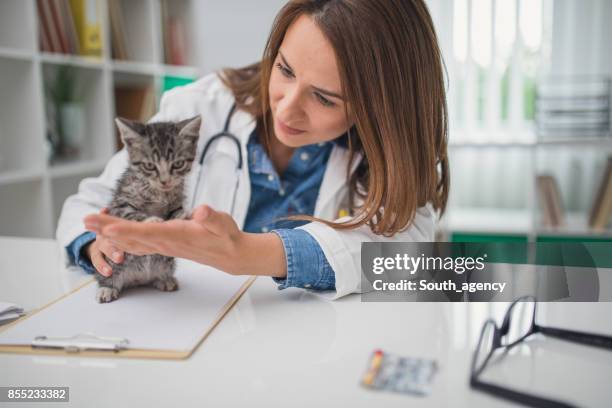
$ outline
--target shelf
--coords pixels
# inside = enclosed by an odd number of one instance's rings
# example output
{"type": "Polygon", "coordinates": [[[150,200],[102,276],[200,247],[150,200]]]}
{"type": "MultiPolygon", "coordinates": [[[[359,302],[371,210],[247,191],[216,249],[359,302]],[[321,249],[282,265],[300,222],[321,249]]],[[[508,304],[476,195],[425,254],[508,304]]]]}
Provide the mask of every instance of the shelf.
{"type": "Polygon", "coordinates": [[[144,62],[130,61],[117,60],[113,60],[111,64],[113,71],[121,73],[141,74],[152,75],[157,75],[162,71],[156,64],[144,62]]]}
{"type": "Polygon", "coordinates": [[[161,76],[171,76],[193,78],[199,77],[200,73],[196,67],[159,64],[131,61],[113,60],[111,66],[113,71],[119,73],[137,74],[161,76]]]}
{"type": "Polygon", "coordinates": [[[78,161],[67,161],[55,163],[49,167],[49,176],[54,179],[57,178],[68,177],[96,172],[101,173],[109,160],[85,161],[78,161]]]}
{"type": "Polygon", "coordinates": [[[551,227],[539,226],[536,230],[536,234],[539,236],[546,235],[544,236],[565,237],[577,237],[575,236],[589,237],[612,238],[612,229],[607,229],[602,231],[594,230],[588,225],[588,219],[587,214],[577,213],[567,213],[565,219],[565,224],[560,227],[551,227]]]}
{"type": "Polygon", "coordinates": [[[192,78],[196,78],[200,76],[200,70],[196,67],[173,65],[161,65],[161,72],[163,75],[170,76],[192,78]]]}
{"type": "Polygon", "coordinates": [[[202,23],[194,16],[194,0],[173,0],[167,3],[163,0],[118,0],[125,21],[126,44],[129,52],[127,60],[112,60],[111,45],[112,33],[108,10],[109,0],[99,0],[101,8],[98,13],[103,43],[101,56],[90,56],[42,51],[40,42],[37,0],[0,0],[0,88],[5,96],[0,116],[0,200],[3,210],[0,214],[0,235],[4,235],[52,238],[57,218],[66,197],[76,192],[82,178],[100,175],[116,150],[115,111],[116,88],[145,87],[152,91],[147,96],[155,107],[167,81],[165,77],[197,79],[201,71],[193,66],[200,44],[188,44],[186,66],[165,64],[163,40],[162,8],[183,19],[187,36],[195,35],[193,26],[202,23]],[[65,67],[70,67],[73,74],[75,95],[61,100],[76,101],[81,107],[59,110],[49,98],[49,91],[58,73],[65,67]],[[63,129],[72,145],[79,146],[71,158],[55,159],[48,163],[48,135],[51,130],[58,134],[58,123],[71,123],[73,131],[63,129]],[[62,120],[62,114],[69,117],[78,119],[62,120]]]}
{"type": "Polygon", "coordinates": [[[0,58],[13,59],[29,61],[34,59],[34,52],[24,49],[4,47],[0,47],[0,58]]]}
{"type": "Polygon", "coordinates": [[[103,59],[96,57],[90,57],[77,55],[56,53],[40,52],[40,58],[42,62],[47,64],[64,65],[94,69],[101,69],[104,67],[104,63],[103,59]]]}
{"type": "Polygon", "coordinates": [[[39,180],[43,178],[43,169],[23,169],[25,170],[20,170],[4,172],[0,173],[0,186],[5,185],[34,181],[35,180],[39,180]]]}

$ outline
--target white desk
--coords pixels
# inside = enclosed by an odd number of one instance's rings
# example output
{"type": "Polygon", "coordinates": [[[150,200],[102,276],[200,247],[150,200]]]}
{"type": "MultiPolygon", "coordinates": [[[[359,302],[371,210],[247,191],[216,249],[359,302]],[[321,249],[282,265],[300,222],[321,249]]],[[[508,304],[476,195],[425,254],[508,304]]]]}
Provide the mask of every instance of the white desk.
{"type": "MultiPolygon", "coordinates": [[[[278,290],[270,278],[259,278],[189,360],[175,361],[90,358],[0,354],[0,386],[70,386],[70,404],[49,403],[54,406],[120,407],[187,406],[290,406],[319,407],[333,406],[376,407],[410,406],[423,407],[506,407],[514,405],[469,389],[468,376],[471,354],[485,317],[496,316],[499,321],[508,304],[396,303],[361,303],[359,294],[329,303],[299,289],[278,290]],[[358,384],[371,351],[376,348],[405,355],[436,358],[440,366],[432,394],[422,398],[364,389],[358,384]]],[[[483,378],[532,392],[574,402],[581,406],[608,407],[612,405],[612,353],[552,339],[535,338],[499,363],[487,369],[483,378]]],[[[52,240],[0,238],[0,299],[18,304],[29,310],[55,299],[90,276],[75,268],[62,268],[58,245],[52,240]]],[[[542,304],[538,304],[538,323],[612,334],[611,303],[542,304]]]]}

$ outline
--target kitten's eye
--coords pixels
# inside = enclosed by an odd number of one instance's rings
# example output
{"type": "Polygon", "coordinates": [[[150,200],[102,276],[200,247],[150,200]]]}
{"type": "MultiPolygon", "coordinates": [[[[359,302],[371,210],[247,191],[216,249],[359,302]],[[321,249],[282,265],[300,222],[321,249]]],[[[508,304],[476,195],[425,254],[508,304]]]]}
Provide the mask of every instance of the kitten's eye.
{"type": "Polygon", "coordinates": [[[154,171],[155,169],[155,165],[152,163],[148,162],[145,162],[141,163],[141,165],[145,170],[150,171],[154,171]]]}
{"type": "Polygon", "coordinates": [[[185,163],[185,161],[184,160],[180,160],[175,162],[174,162],[172,166],[173,169],[179,169],[183,167],[185,163]]]}

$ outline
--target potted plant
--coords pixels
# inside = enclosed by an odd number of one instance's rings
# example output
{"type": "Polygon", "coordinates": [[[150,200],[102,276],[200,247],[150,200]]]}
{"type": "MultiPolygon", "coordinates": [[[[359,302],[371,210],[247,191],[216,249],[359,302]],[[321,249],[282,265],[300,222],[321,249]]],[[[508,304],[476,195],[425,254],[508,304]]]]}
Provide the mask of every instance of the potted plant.
{"type": "Polygon", "coordinates": [[[68,66],[58,66],[54,81],[48,81],[47,94],[48,131],[47,135],[51,149],[51,160],[76,157],[81,150],[85,133],[85,111],[84,106],[78,94],[76,73],[74,67],[68,66]]]}

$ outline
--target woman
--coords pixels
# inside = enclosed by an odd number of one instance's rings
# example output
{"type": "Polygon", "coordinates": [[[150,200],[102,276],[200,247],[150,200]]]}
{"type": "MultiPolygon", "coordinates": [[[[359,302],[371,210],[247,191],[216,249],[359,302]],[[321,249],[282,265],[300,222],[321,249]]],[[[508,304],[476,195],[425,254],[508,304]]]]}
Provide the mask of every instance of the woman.
{"type": "Polygon", "coordinates": [[[448,197],[447,118],[441,55],[431,18],[423,0],[290,0],[276,18],[261,62],[241,69],[228,69],[163,95],[159,113],[151,120],[181,120],[201,113],[203,120],[198,149],[200,153],[207,140],[221,129],[232,104],[237,105],[229,129],[239,137],[246,164],[235,181],[223,177],[237,168],[235,162],[228,164],[232,145],[220,141],[216,150],[207,154],[204,169],[194,166],[192,174],[203,171],[204,192],[196,194],[192,182],[186,194],[196,202],[190,219],[148,224],[124,220],[103,214],[115,182],[127,164],[127,154],[124,149],[113,157],[100,177],[82,181],[77,194],[66,199],[56,237],[67,249],[70,260],[92,272],[112,275],[101,254],[121,261],[124,252],[140,255],[154,253],[190,259],[232,274],[265,275],[273,277],[281,289],[290,286],[318,290],[333,290],[332,299],[370,289],[361,283],[360,254],[361,242],[433,241],[436,213],[443,214],[448,197]]]}

